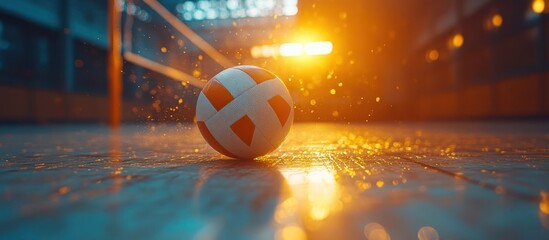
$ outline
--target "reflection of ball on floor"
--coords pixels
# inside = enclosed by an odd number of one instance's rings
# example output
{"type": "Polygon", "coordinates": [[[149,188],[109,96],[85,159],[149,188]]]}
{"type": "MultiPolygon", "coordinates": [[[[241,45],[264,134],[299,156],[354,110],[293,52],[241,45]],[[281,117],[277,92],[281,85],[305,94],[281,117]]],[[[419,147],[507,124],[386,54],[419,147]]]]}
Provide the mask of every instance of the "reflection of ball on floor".
{"type": "Polygon", "coordinates": [[[290,94],[282,81],[269,71],[255,66],[237,66],[223,71],[212,78],[204,87],[198,98],[196,110],[196,118],[199,129],[205,139],[214,149],[223,154],[234,158],[250,159],[264,155],[276,149],[282,142],[286,136],[293,122],[293,104],[290,94]]]}

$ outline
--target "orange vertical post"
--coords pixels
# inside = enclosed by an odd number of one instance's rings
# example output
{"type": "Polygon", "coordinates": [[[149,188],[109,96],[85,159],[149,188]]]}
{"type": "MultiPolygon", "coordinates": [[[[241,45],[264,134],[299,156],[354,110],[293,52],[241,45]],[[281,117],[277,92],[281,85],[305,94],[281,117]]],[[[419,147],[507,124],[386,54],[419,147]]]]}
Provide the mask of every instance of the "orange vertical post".
{"type": "Polygon", "coordinates": [[[109,122],[112,128],[117,128],[120,126],[121,118],[122,94],[122,68],[121,45],[120,20],[120,11],[119,9],[120,5],[118,0],[108,0],[108,33],[109,37],[108,56],[108,77],[109,99],[109,122]]]}

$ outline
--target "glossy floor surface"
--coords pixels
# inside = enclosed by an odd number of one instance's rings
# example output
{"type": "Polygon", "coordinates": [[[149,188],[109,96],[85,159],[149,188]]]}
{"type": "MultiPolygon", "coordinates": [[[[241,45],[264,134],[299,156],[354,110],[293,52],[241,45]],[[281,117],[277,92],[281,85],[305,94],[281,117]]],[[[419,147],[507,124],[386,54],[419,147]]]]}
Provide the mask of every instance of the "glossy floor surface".
{"type": "Polygon", "coordinates": [[[298,123],[294,125],[285,143],[277,151],[253,161],[233,160],[218,154],[207,145],[194,124],[152,125],[126,125],[117,131],[98,125],[28,126],[2,126],[0,130],[0,239],[548,239],[549,233],[549,124],[541,122],[379,124],[298,123]]]}

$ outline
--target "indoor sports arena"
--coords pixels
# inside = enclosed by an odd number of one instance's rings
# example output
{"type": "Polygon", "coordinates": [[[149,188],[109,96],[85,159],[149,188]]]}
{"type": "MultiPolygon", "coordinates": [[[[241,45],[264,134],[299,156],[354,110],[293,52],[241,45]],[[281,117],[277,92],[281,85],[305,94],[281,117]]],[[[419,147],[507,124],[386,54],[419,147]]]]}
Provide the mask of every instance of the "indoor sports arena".
{"type": "Polygon", "coordinates": [[[549,0],[345,0],[0,0],[0,239],[141,239],[314,240],[355,239],[374,240],[549,239],[549,0]]]}

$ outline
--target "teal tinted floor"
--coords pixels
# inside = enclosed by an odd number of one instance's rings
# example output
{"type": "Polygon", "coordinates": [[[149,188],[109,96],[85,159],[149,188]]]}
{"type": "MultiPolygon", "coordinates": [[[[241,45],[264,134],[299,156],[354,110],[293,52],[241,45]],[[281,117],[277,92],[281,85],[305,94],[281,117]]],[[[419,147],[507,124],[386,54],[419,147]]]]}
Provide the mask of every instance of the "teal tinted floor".
{"type": "Polygon", "coordinates": [[[0,239],[549,239],[549,126],[545,123],[523,123],[360,124],[299,123],[294,125],[285,143],[275,152],[254,161],[232,160],[217,153],[206,144],[194,124],[154,125],[125,125],[116,133],[101,125],[25,126],[3,126],[0,131],[0,239]]]}

